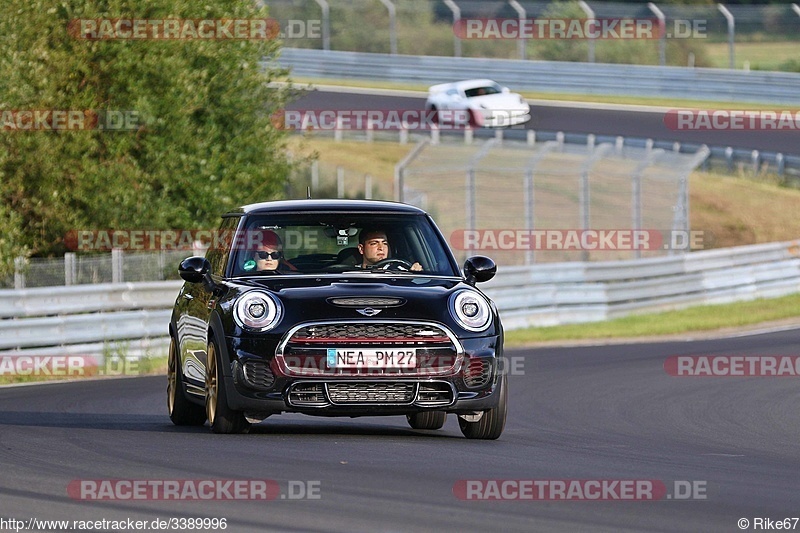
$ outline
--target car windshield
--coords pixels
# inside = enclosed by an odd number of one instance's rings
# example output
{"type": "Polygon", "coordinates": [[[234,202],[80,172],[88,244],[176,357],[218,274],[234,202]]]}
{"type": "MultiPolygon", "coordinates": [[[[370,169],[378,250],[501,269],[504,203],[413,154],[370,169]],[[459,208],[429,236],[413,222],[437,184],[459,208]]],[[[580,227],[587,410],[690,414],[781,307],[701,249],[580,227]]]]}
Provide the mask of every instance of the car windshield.
{"type": "Polygon", "coordinates": [[[488,95],[502,93],[502,87],[496,83],[494,84],[486,85],[465,90],[465,95],[469,98],[488,95]]]}
{"type": "Polygon", "coordinates": [[[287,274],[318,274],[347,272],[378,273],[387,272],[411,275],[428,275],[455,276],[459,275],[447,246],[428,217],[421,215],[390,215],[378,213],[360,214],[312,213],[302,214],[254,214],[248,216],[235,240],[230,259],[232,276],[287,274]],[[375,256],[371,250],[359,247],[360,239],[379,248],[379,255],[375,256]]]}

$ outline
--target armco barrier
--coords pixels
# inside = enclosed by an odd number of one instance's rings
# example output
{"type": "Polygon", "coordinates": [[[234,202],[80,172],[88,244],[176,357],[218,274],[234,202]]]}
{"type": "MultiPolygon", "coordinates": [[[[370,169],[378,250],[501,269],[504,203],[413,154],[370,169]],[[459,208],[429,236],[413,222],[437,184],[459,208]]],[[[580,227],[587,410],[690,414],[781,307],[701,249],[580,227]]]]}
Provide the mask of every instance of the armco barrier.
{"type": "Polygon", "coordinates": [[[488,78],[518,90],[580,94],[653,97],[684,99],[688,97],[699,100],[751,102],[796,105],[800,103],[800,74],[795,73],[756,71],[741,71],[722,69],[540,61],[398,55],[291,48],[284,48],[278,61],[282,67],[290,67],[295,77],[358,79],[432,85],[443,81],[476,78],[488,78]]]}
{"type": "MultiPolygon", "coordinates": [[[[783,295],[800,292],[800,244],[799,240],[695,252],[683,255],[610,262],[547,263],[530,266],[500,268],[497,277],[481,286],[498,305],[506,328],[598,321],[630,314],[783,295]]],[[[99,355],[114,351],[134,356],[165,351],[170,312],[181,282],[158,282],[107,284],[0,291],[0,354],[72,354],[99,355]]]]}
{"type": "Polygon", "coordinates": [[[696,252],[688,254],[661,258],[606,262],[546,264],[501,269],[495,280],[486,283],[483,288],[498,304],[506,329],[604,320],[639,312],[652,312],[704,304],[713,304],[780,296],[800,292],[800,241],[793,241],[696,252]]]}

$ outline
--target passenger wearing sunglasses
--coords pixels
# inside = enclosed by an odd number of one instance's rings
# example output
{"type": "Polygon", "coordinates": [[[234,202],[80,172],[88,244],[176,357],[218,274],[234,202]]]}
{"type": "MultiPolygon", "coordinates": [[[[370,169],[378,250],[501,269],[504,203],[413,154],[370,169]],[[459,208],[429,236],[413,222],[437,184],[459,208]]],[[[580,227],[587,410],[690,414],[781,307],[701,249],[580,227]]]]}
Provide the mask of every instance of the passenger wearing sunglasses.
{"type": "Polygon", "coordinates": [[[296,270],[292,265],[283,260],[283,245],[279,236],[275,233],[271,231],[267,231],[263,235],[259,244],[253,255],[256,265],[256,271],[292,271],[296,270]]]}

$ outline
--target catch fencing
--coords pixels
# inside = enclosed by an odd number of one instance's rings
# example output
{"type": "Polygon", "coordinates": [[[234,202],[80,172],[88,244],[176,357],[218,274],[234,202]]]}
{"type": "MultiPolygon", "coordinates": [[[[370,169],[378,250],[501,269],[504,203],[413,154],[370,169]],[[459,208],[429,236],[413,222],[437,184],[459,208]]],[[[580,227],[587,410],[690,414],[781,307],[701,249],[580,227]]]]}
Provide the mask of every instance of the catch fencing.
{"type": "Polygon", "coordinates": [[[395,170],[397,200],[419,206],[431,213],[460,260],[477,253],[491,256],[499,265],[506,266],[544,262],[608,260],[689,252],[683,237],[690,234],[688,176],[708,156],[708,150],[702,147],[696,154],[683,154],[649,147],[639,148],[610,143],[575,145],[566,144],[562,135],[558,140],[532,144],[495,138],[470,144],[443,141],[436,143],[423,140],[395,170]],[[656,241],[638,246],[631,243],[579,246],[567,242],[569,237],[618,231],[628,234],[647,231],[656,241]],[[537,244],[531,237],[536,232],[547,242],[537,244]],[[669,241],[681,234],[681,247],[669,241]],[[524,237],[515,242],[513,235],[524,237]]]}

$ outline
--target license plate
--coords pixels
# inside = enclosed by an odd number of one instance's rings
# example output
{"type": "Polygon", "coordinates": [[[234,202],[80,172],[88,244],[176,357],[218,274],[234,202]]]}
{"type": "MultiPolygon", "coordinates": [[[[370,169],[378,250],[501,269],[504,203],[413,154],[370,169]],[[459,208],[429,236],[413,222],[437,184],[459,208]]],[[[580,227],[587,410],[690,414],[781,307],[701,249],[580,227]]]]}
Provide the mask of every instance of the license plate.
{"type": "Polygon", "coordinates": [[[411,348],[401,349],[329,349],[327,351],[327,364],[329,368],[342,368],[346,369],[361,368],[398,368],[411,369],[416,368],[416,349],[411,348]]]}

